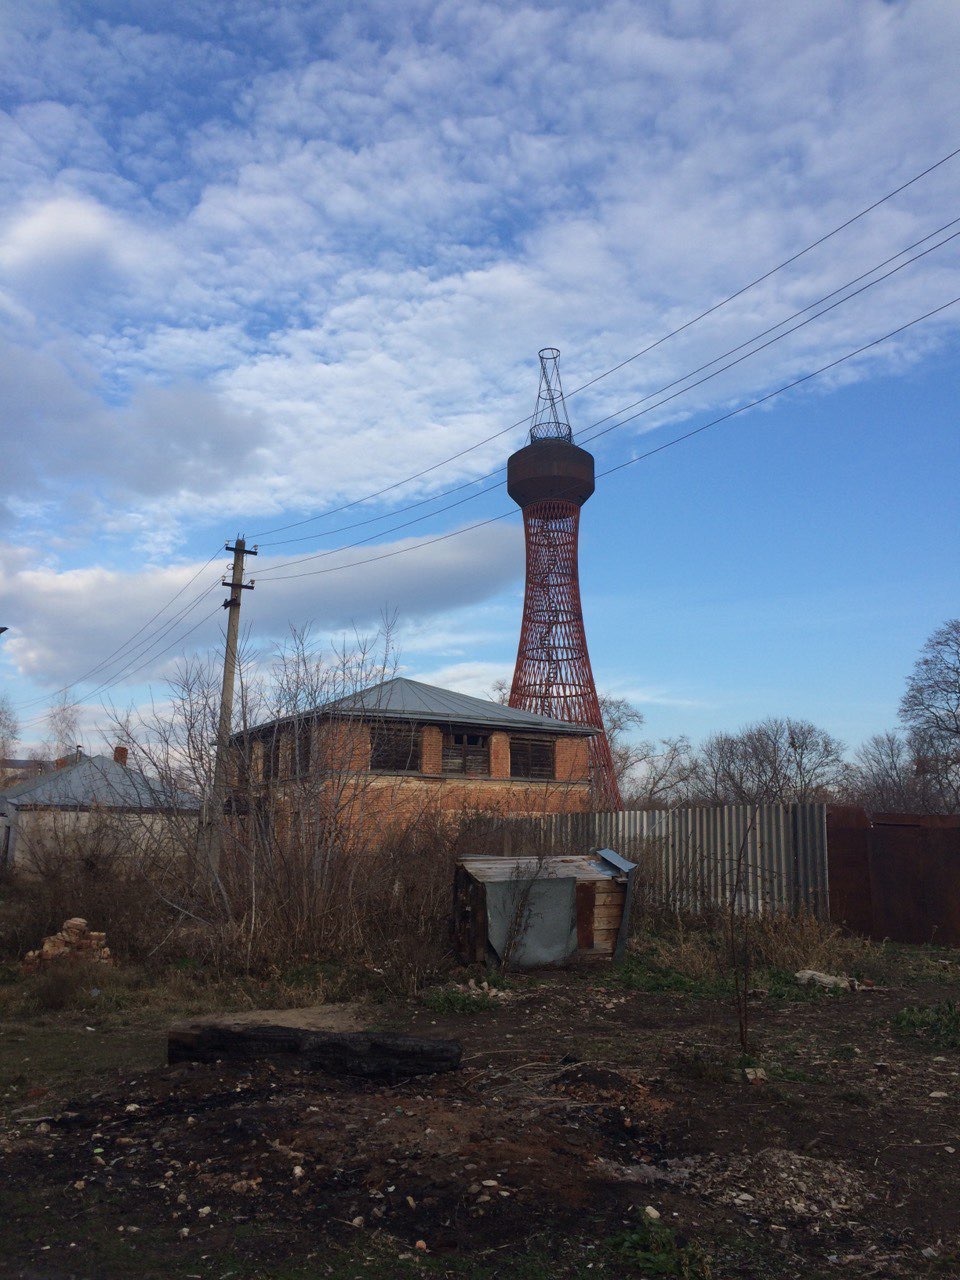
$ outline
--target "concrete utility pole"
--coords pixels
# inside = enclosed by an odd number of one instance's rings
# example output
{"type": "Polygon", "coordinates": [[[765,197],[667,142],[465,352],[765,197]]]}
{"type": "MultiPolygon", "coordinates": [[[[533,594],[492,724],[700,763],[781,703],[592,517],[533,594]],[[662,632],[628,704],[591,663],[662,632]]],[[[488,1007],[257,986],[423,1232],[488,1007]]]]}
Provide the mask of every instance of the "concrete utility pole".
{"type": "Polygon", "coordinates": [[[233,552],[232,576],[229,582],[224,578],[223,585],[230,587],[230,595],[223,605],[228,611],[228,620],[213,783],[208,816],[208,857],[211,876],[215,878],[219,874],[221,851],[222,821],[227,792],[227,778],[229,743],[231,733],[241,598],[241,591],[254,588],[254,580],[244,584],[243,576],[245,556],[257,554],[257,547],[247,549],[244,538],[237,537],[233,546],[225,543],[225,550],[233,552]]]}

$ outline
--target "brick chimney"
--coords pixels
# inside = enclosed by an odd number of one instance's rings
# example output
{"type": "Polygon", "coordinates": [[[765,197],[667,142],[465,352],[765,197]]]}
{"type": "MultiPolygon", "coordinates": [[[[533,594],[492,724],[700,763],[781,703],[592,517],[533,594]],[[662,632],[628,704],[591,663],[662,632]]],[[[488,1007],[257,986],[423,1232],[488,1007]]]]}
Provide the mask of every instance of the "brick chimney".
{"type": "Polygon", "coordinates": [[[128,757],[128,750],[126,746],[115,745],[113,756],[114,762],[123,767],[127,767],[128,757]]]}

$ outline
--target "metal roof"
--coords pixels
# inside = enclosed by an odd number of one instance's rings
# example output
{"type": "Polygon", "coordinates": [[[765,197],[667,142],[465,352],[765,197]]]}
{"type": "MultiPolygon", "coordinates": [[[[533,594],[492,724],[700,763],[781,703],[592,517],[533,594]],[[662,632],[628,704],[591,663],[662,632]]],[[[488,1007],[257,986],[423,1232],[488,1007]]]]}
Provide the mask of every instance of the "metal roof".
{"type": "Polygon", "coordinates": [[[0,796],[0,806],[37,806],[57,808],[95,807],[145,810],[156,809],[198,809],[198,802],[186,793],[166,786],[158,779],[151,780],[138,770],[120,765],[109,756],[81,756],[76,763],[26,780],[7,789],[0,796]]]}
{"type": "Polygon", "coordinates": [[[592,736],[598,731],[593,727],[566,722],[402,677],[397,677],[329,704],[322,711],[349,716],[372,715],[386,718],[523,730],[592,736]]]}
{"type": "MultiPolygon", "coordinates": [[[[261,732],[274,726],[299,721],[311,717],[338,716],[444,724],[459,726],[475,725],[482,728],[586,736],[594,736],[599,730],[589,726],[562,721],[402,677],[396,677],[297,715],[284,717],[255,726],[254,732],[261,732]]],[[[233,734],[233,740],[240,738],[243,734],[233,734]]]]}
{"type": "Polygon", "coordinates": [[[621,874],[617,868],[590,855],[548,855],[542,858],[531,856],[512,857],[475,855],[462,858],[458,863],[475,879],[482,882],[496,882],[512,880],[574,878],[580,881],[594,881],[602,879],[618,879],[621,874]]]}

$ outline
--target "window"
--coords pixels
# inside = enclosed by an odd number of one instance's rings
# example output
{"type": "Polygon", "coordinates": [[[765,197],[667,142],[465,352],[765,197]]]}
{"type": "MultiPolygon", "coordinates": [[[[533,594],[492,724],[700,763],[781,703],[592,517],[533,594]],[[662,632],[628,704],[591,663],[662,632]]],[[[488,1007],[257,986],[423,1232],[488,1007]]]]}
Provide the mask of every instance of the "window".
{"type": "Polygon", "coordinates": [[[472,732],[465,730],[453,729],[444,731],[442,750],[442,772],[446,774],[460,774],[472,776],[489,776],[490,771],[489,754],[489,738],[487,734],[472,732]]]}
{"type": "Polygon", "coordinates": [[[553,779],[555,775],[555,743],[553,738],[527,736],[512,736],[510,742],[510,772],[512,778],[525,778],[545,780],[553,779]]]}
{"type": "Polygon", "coordinates": [[[398,724],[380,724],[371,729],[371,771],[418,772],[421,767],[421,732],[418,726],[398,724]]]}
{"type": "Polygon", "coordinates": [[[296,727],[293,743],[295,757],[293,770],[294,776],[301,777],[307,776],[310,770],[312,737],[312,724],[310,720],[300,722],[296,727]]]}
{"type": "Polygon", "coordinates": [[[284,734],[275,726],[270,734],[264,736],[262,740],[263,760],[263,778],[265,782],[278,780],[281,776],[282,746],[284,734]]]}

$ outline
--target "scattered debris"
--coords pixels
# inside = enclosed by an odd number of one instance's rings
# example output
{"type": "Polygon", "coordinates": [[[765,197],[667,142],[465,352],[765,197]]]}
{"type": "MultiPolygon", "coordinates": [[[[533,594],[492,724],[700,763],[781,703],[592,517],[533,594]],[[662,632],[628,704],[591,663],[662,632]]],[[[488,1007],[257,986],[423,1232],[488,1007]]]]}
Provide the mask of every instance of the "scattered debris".
{"type": "Polygon", "coordinates": [[[832,975],[812,970],[799,970],[794,976],[796,981],[801,985],[816,985],[826,989],[854,991],[861,989],[862,984],[855,979],[842,975],[832,975]]]}
{"type": "Polygon", "coordinates": [[[461,993],[479,998],[487,998],[500,1002],[509,1002],[515,998],[515,993],[503,987],[492,986],[485,980],[477,984],[476,979],[470,978],[467,983],[451,983],[449,988],[461,993]]]}
{"type": "MultiPolygon", "coordinates": [[[[839,1019],[834,1001],[806,1000],[765,1010],[754,1048],[770,1079],[716,1044],[726,1028],[727,1009],[655,993],[621,999],[611,1018],[606,987],[554,982],[534,988],[518,977],[512,989],[517,998],[472,1026],[461,1070],[389,1083],[315,1073],[299,1060],[185,1063],[122,1078],[70,1102],[68,1111],[23,1091],[24,1110],[0,1136],[0,1193],[15,1190],[16,1230],[26,1239],[56,1230],[53,1248],[66,1250],[74,1222],[93,1216],[129,1247],[130,1218],[144,1224],[137,1251],[148,1253],[156,1229],[175,1241],[185,1274],[205,1273],[205,1259],[238,1224],[248,1224],[259,1264],[272,1264],[274,1247],[311,1250],[327,1238],[384,1266],[380,1250],[440,1274],[450,1254],[521,1248],[531,1237],[617,1241],[548,1274],[626,1274],[649,1264],[650,1242],[706,1242],[710,1275],[827,1274],[827,1263],[856,1280],[909,1280],[932,1263],[947,1272],[960,1243],[960,1211],[956,1208],[957,1142],[946,1106],[929,1107],[930,1093],[955,1095],[954,1058],[923,1053],[892,1038],[889,1019],[901,996],[847,1002],[839,1019]],[[704,1042],[715,1046],[712,1057],[692,1054],[704,1042]],[[762,1271],[771,1250],[783,1264],[762,1271]]],[[[425,1029],[436,1012],[411,1001],[410,1020],[392,1025],[425,1029]]],[[[454,1012],[430,1030],[442,1035],[463,1025],[454,1012]]],[[[43,1273],[66,1274],[71,1268],[59,1259],[43,1273]]]]}
{"type": "Polygon", "coordinates": [[[766,1148],[752,1156],[735,1156],[724,1162],[718,1159],[705,1162],[701,1171],[693,1173],[692,1184],[701,1194],[706,1193],[754,1215],[760,1212],[796,1223],[842,1221],[848,1218],[874,1197],[860,1174],[839,1162],[816,1158],[780,1148],[766,1148]]]}

